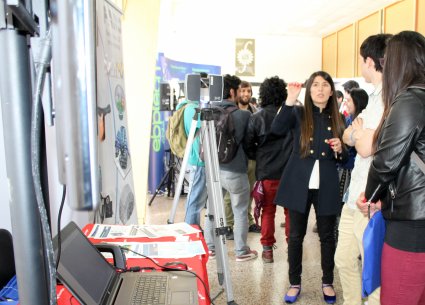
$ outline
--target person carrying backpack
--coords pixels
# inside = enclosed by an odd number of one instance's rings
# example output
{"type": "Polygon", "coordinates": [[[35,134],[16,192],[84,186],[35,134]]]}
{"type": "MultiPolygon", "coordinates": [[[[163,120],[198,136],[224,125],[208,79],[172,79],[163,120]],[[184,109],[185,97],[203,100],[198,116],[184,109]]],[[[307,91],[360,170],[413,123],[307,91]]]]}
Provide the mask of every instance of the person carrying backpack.
{"type": "MultiPolygon", "coordinates": [[[[202,210],[206,205],[207,201],[206,175],[205,172],[205,164],[200,155],[200,145],[199,130],[201,127],[200,115],[198,113],[198,121],[196,130],[188,161],[189,181],[189,194],[188,192],[185,208],[186,212],[184,221],[189,224],[194,224],[200,226],[200,214],[202,210]]],[[[184,101],[176,106],[177,111],[185,106],[183,115],[184,131],[186,138],[189,134],[194,117],[197,108],[199,108],[200,102],[198,101],[184,101]]],[[[208,75],[200,73],[202,78],[206,78],[208,75]]]]}
{"type": "MultiPolygon", "coordinates": [[[[235,140],[238,145],[235,156],[229,161],[225,163],[221,162],[219,166],[220,168],[220,181],[223,189],[229,192],[234,216],[234,232],[235,250],[236,262],[242,262],[256,258],[259,254],[255,251],[250,249],[247,243],[248,223],[247,212],[250,194],[247,170],[248,160],[241,144],[243,141],[250,116],[250,112],[244,110],[236,109],[230,112],[232,124],[234,125],[234,134],[235,140]]],[[[236,100],[238,88],[241,81],[238,77],[226,74],[223,78],[223,101],[211,104],[214,107],[220,107],[224,109],[232,107],[236,107],[236,100]]],[[[205,221],[205,228],[204,232],[206,241],[210,252],[210,257],[215,255],[215,251],[213,225],[212,221],[207,217],[205,221]]]]}

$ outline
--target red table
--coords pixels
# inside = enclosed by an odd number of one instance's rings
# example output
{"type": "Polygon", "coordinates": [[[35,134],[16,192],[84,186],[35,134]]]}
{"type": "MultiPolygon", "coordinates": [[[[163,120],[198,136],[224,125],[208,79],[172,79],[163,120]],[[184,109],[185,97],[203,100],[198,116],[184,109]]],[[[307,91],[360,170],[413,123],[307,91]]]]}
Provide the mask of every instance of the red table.
{"type": "MultiPolygon", "coordinates": [[[[208,260],[208,249],[202,234],[201,232],[188,235],[190,241],[202,241],[203,246],[207,254],[188,258],[155,258],[154,260],[161,265],[168,263],[174,260],[185,263],[191,271],[196,273],[204,282],[209,291],[208,273],[207,273],[206,264],[208,260]]],[[[175,237],[163,237],[159,238],[125,238],[103,239],[96,239],[90,238],[92,243],[117,242],[166,242],[175,241],[175,237]]],[[[58,284],[57,289],[58,305],[75,305],[79,303],[64,286],[58,284]]],[[[157,269],[160,269],[156,265],[149,260],[144,258],[127,258],[127,267],[137,266],[150,267],[157,269]]],[[[210,303],[204,287],[204,286],[198,278],[198,295],[199,305],[209,305],[210,303]]],[[[81,230],[87,235],[90,233],[94,225],[92,224],[88,224],[81,230]]]]}

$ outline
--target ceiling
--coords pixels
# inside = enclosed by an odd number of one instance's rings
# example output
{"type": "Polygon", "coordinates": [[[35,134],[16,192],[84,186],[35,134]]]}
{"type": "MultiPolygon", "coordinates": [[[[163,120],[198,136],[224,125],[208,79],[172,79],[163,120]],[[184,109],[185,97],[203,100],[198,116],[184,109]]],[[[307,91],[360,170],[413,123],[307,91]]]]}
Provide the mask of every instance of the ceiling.
{"type": "Polygon", "coordinates": [[[220,24],[219,31],[228,31],[239,37],[251,37],[260,35],[318,36],[322,37],[373,13],[397,1],[398,0],[260,0],[162,0],[161,15],[161,25],[172,33],[180,35],[186,32],[191,32],[194,28],[206,32],[213,30],[216,24],[220,24]]]}

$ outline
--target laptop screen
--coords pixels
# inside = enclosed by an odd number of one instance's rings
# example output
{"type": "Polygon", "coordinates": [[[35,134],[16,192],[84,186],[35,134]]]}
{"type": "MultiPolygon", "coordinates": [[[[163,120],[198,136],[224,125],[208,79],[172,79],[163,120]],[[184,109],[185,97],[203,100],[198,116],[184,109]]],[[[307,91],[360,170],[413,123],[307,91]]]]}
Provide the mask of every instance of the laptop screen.
{"type": "MultiPolygon", "coordinates": [[[[114,268],[110,265],[90,242],[76,225],[72,222],[61,231],[62,247],[58,271],[60,277],[68,288],[82,301],[87,304],[100,304],[104,294],[116,274],[114,268]]],[[[55,252],[57,249],[57,236],[54,240],[55,252]]]]}

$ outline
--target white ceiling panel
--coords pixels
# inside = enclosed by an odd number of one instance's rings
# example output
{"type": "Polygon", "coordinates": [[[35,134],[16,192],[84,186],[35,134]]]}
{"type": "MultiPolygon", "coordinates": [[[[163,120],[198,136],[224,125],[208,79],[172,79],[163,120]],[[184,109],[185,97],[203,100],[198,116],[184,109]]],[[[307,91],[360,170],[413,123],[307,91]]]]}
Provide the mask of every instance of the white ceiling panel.
{"type": "Polygon", "coordinates": [[[161,21],[161,34],[165,32],[181,35],[185,33],[200,33],[207,31],[223,31],[236,36],[275,35],[308,36],[324,36],[352,23],[397,1],[391,0],[260,0],[162,0],[161,21]]]}

